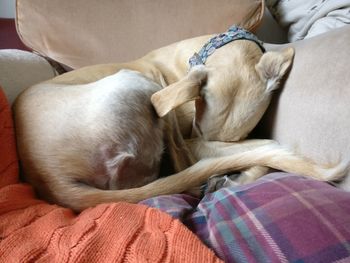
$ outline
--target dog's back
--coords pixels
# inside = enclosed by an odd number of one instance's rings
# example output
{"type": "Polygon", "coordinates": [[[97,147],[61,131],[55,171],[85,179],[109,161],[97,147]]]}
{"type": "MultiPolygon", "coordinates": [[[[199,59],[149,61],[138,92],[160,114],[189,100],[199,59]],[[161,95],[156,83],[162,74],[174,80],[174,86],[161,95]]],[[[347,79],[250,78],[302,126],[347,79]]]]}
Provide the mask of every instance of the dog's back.
{"type": "Polygon", "coordinates": [[[58,193],[54,188],[68,180],[74,181],[78,184],[85,184],[102,189],[120,189],[136,187],[157,179],[160,160],[163,148],[163,125],[161,120],[157,118],[150,101],[150,96],[156,91],[160,89],[159,85],[136,72],[127,70],[122,70],[115,74],[95,82],[84,85],[60,85],[47,83],[34,86],[24,92],[16,102],[16,113],[17,133],[20,157],[27,177],[41,194],[55,202],[62,201],[62,197],[52,196],[58,193]]]}

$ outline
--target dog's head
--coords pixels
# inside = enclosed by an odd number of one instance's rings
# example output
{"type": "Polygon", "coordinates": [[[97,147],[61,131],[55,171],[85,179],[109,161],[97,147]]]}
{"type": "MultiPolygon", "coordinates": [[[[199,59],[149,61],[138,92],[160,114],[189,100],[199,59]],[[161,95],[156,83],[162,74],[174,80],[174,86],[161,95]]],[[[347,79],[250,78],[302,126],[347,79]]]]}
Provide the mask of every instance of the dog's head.
{"type": "Polygon", "coordinates": [[[208,66],[194,66],[184,78],[153,94],[151,100],[160,118],[165,115],[171,110],[191,100],[195,100],[196,111],[193,125],[193,129],[206,140],[231,141],[237,141],[245,138],[248,134],[257,124],[269,105],[273,90],[277,88],[281,79],[289,69],[293,59],[294,51],[291,47],[282,51],[262,53],[256,50],[250,55],[250,48],[242,48],[231,53],[230,59],[222,54],[222,59],[217,63],[217,58],[210,63],[208,58],[208,66]]]}

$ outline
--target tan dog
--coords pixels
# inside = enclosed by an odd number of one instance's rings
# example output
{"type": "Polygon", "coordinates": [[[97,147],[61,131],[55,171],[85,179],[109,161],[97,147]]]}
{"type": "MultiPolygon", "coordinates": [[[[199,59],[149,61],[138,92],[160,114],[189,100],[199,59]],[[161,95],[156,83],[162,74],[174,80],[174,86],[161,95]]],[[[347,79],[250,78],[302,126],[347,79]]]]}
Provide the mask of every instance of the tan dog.
{"type": "MultiPolygon", "coordinates": [[[[291,65],[294,52],[291,48],[280,52],[268,52],[264,54],[253,41],[240,40],[229,43],[209,57],[205,66],[196,66],[188,73],[187,61],[211,36],[205,36],[180,42],[152,52],[140,59],[129,63],[91,66],[70,72],[30,88],[20,95],[15,105],[15,115],[19,154],[26,176],[40,194],[47,199],[78,211],[101,203],[121,201],[136,202],[162,194],[180,193],[202,184],[211,176],[234,170],[242,170],[255,166],[265,166],[306,175],[322,180],[332,180],[343,176],[343,167],[327,168],[318,166],[285,150],[272,141],[260,140],[236,142],[245,138],[258,122],[269,104],[272,92],[291,65]],[[156,180],[163,144],[163,137],[172,157],[177,174],[156,180]],[[157,117],[149,101],[150,95],[158,90],[152,97],[152,101],[159,116],[166,116],[163,121],[157,117]],[[192,135],[196,138],[184,140],[192,135]],[[176,108],[176,114],[170,111],[176,108]]],[[[258,173],[252,172],[253,179],[262,175],[259,168],[258,173]]]]}

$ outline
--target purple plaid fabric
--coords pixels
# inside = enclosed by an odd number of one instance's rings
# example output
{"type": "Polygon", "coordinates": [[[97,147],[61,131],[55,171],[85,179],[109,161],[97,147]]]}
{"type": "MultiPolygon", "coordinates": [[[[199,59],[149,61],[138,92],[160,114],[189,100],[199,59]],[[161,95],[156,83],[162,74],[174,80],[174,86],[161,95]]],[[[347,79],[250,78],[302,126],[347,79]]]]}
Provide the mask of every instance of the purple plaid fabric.
{"type": "Polygon", "coordinates": [[[266,176],[251,184],[243,186],[224,188],[211,194],[208,194],[201,200],[185,195],[162,196],[146,200],[142,203],[162,210],[179,219],[196,234],[226,262],[350,262],[350,194],[325,183],[299,176],[285,173],[275,173],[266,176]]]}

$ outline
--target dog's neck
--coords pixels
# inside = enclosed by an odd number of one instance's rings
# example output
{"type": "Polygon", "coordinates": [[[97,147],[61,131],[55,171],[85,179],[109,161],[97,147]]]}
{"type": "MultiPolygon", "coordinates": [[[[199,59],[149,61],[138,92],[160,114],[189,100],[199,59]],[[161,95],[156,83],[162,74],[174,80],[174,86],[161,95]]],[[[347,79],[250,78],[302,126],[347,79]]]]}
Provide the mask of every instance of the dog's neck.
{"type": "Polygon", "coordinates": [[[211,38],[201,49],[198,53],[196,52],[189,60],[190,68],[197,65],[204,65],[208,57],[217,49],[233,41],[238,40],[246,40],[251,41],[256,43],[263,53],[265,52],[265,48],[263,46],[263,42],[258,39],[255,35],[248,31],[240,27],[236,26],[231,26],[228,31],[220,34],[211,38]]]}

